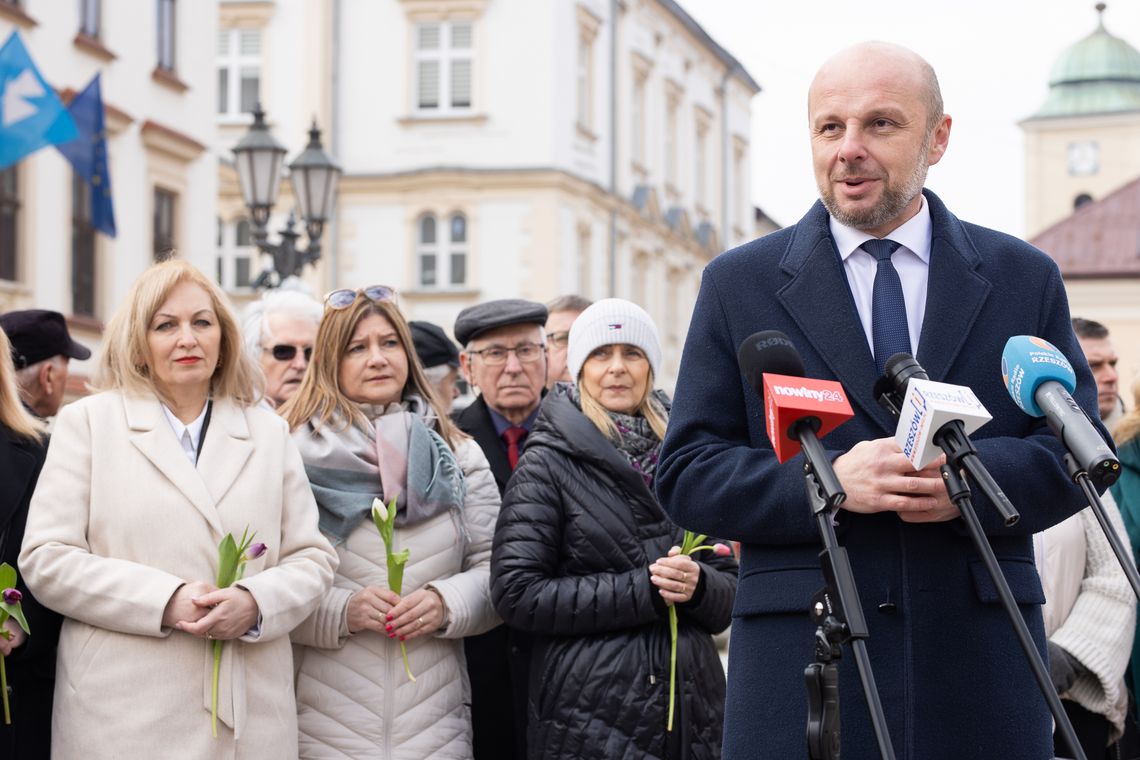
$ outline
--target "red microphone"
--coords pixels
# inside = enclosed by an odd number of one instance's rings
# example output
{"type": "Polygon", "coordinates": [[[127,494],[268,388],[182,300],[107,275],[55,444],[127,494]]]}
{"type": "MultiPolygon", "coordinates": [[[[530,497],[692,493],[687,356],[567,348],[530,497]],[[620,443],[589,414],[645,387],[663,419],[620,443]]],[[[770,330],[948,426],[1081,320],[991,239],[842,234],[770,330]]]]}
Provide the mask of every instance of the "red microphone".
{"type": "Polygon", "coordinates": [[[829,475],[830,466],[817,439],[855,415],[839,382],[806,378],[802,359],[792,343],[782,332],[771,330],[754,333],[742,343],[738,351],[738,361],[743,375],[749,384],[761,397],[764,404],[767,432],[780,464],[800,452],[806,440],[809,449],[805,454],[809,460],[818,460],[817,469],[835,491],[842,491],[836,479],[829,475]]]}
{"type": "Polygon", "coordinates": [[[837,382],[780,374],[762,373],[763,393],[768,434],[778,461],[782,463],[793,457],[801,451],[801,429],[808,426],[814,436],[821,438],[852,417],[854,413],[841,385],[837,382]]]}

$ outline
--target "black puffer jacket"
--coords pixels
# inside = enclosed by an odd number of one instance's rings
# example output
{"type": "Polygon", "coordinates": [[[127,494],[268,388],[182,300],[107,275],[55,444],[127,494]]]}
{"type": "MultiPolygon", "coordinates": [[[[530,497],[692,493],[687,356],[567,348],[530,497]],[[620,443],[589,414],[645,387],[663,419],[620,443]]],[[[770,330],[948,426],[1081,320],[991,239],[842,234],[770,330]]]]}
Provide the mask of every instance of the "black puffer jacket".
{"type": "Polygon", "coordinates": [[[508,625],[535,634],[530,673],[527,751],[532,760],[563,758],[688,758],[706,760],[720,757],[725,685],[724,673],[710,635],[728,627],[737,580],[735,560],[700,552],[701,578],[692,601],[678,606],[679,627],[677,675],[680,687],[672,736],[667,736],[670,641],[667,609],[649,575],[648,566],[682,541],[683,531],[670,522],[640,475],[561,390],[548,394],[523,455],[505,493],[494,541],[491,575],[493,602],[508,625]]]}

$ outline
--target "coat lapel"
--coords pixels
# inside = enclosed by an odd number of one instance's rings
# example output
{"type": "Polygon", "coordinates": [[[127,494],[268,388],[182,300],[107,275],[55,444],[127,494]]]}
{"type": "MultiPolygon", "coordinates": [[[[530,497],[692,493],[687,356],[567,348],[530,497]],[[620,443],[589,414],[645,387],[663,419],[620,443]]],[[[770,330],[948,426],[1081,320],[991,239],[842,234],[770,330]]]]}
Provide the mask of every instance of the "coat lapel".
{"type": "Polygon", "coordinates": [[[781,269],[792,278],[775,293],[815,352],[842,385],[849,399],[888,432],[894,433],[895,421],[874,401],[872,389],[877,379],[875,364],[856,310],[845,275],[828,228],[828,214],[818,202],[797,226],[797,231],[781,262],[781,269]]]}
{"type": "Polygon", "coordinates": [[[225,534],[213,499],[202,476],[189,461],[175,437],[157,399],[123,396],[131,442],[182,494],[202,515],[216,532],[219,538],[225,534]]]}
{"type": "Polygon", "coordinates": [[[215,505],[220,503],[243,469],[253,451],[248,421],[243,410],[230,400],[220,400],[214,402],[209,426],[203,443],[197,468],[215,505]]]}
{"type": "Polygon", "coordinates": [[[510,466],[506,453],[496,432],[484,399],[480,396],[454,418],[460,428],[471,436],[482,450],[488,461],[491,471],[495,478],[501,495],[513,472],[510,466]]]}
{"type": "Polygon", "coordinates": [[[991,283],[975,271],[982,260],[962,231],[960,222],[952,216],[938,198],[927,190],[926,194],[930,207],[933,233],[926,309],[916,358],[933,380],[944,381],[963,347],[991,289],[991,283]]]}
{"type": "MultiPolygon", "coordinates": [[[[797,232],[780,265],[792,278],[776,295],[852,400],[888,433],[893,433],[897,424],[876,402],[871,391],[878,377],[868,343],[859,320],[842,267],[830,235],[827,213],[819,202],[797,226],[797,232]]],[[[981,260],[961,229],[961,224],[932,192],[924,191],[930,207],[933,234],[925,314],[916,358],[933,380],[943,381],[961,351],[991,289],[991,283],[975,271],[981,260]]]]}

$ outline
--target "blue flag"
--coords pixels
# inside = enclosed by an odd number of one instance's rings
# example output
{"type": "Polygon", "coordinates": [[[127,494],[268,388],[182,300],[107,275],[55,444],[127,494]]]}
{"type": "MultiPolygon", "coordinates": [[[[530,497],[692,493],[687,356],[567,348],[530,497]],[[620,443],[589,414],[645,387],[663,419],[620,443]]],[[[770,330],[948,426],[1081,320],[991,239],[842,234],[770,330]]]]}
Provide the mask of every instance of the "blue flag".
{"type": "Polygon", "coordinates": [[[101,96],[100,74],[97,74],[85,88],[72,101],[68,109],[80,135],[74,140],[58,145],[58,149],[72,165],[76,173],[91,185],[91,218],[93,227],[113,238],[116,234],[107,151],[104,108],[101,96]]]}
{"type": "Polygon", "coordinates": [[[78,133],[72,118],[52,88],[40,74],[21,40],[17,31],[13,31],[0,51],[0,169],[6,168],[39,148],[72,140],[78,133]]]}

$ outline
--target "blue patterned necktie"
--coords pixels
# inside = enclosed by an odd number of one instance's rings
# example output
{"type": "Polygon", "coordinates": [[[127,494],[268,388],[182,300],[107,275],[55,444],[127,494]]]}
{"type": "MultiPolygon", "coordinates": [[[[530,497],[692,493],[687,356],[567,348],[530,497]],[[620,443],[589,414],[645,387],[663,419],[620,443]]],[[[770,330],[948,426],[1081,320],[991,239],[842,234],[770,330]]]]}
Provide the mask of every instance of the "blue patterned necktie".
{"type": "Polygon", "coordinates": [[[907,315],[901,280],[891,261],[891,255],[900,247],[900,243],[887,239],[872,239],[864,242],[861,247],[878,261],[872,296],[872,333],[874,357],[879,374],[883,374],[888,358],[899,352],[911,353],[907,315]]]}

